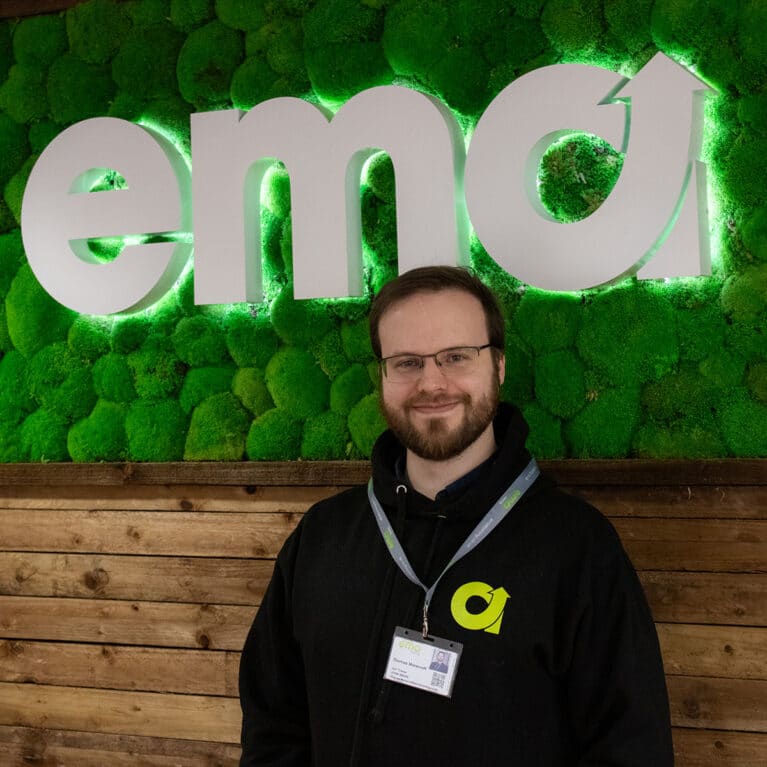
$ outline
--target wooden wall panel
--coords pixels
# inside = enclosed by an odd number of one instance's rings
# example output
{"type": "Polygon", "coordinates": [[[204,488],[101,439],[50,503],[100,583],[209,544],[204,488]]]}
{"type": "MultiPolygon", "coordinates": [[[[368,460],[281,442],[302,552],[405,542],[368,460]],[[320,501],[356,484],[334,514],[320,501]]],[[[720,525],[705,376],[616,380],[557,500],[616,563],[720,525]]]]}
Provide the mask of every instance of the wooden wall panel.
{"type": "MultiPolygon", "coordinates": [[[[271,574],[275,554],[309,505],[367,476],[365,464],[97,465],[0,466],[0,765],[167,767],[171,765],[235,767],[238,759],[239,714],[237,679],[240,649],[271,574]]],[[[544,462],[542,463],[610,518],[637,568],[657,624],[670,693],[678,767],[765,767],[767,748],[767,462],[544,462]]]]}

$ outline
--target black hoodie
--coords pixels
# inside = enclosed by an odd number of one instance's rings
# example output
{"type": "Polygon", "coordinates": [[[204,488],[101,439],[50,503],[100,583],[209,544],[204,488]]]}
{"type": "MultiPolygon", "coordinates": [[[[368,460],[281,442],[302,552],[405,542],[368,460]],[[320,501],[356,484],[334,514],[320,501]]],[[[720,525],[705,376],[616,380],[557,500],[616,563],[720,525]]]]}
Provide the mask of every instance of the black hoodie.
{"type": "MultiPolygon", "coordinates": [[[[322,501],[309,510],[280,553],[271,582],[245,644],[240,670],[240,692],[243,714],[241,766],[308,767],[407,767],[415,765],[541,767],[669,767],[673,762],[667,694],[656,633],[641,586],[612,526],[601,514],[581,500],[557,490],[549,479],[541,476],[491,535],[445,573],[437,588],[429,612],[430,634],[464,644],[451,699],[382,679],[396,625],[420,631],[424,591],[406,578],[392,559],[375,522],[364,486],[322,501]],[[461,586],[475,581],[508,592],[497,633],[463,628],[451,614],[451,598],[461,586]]],[[[524,446],[528,428],[517,410],[502,404],[494,424],[499,451],[469,482],[430,501],[407,486],[397,471],[404,451],[390,431],[377,441],[372,457],[374,490],[391,521],[418,576],[429,587],[474,527],[531,459],[524,446]]],[[[473,614],[488,606],[476,596],[464,606],[473,614]]]]}

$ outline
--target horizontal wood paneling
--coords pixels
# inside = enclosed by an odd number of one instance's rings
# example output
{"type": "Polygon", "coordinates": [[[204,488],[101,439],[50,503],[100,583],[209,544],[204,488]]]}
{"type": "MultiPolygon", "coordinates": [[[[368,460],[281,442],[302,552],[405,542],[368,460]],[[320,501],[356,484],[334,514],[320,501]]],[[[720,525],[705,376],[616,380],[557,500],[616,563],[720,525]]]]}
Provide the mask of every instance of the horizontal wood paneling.
{"type": "Polygon", "coordinates": [[[764,767],[767,750],[767,735],[737,732],[675,728],[673,732],[675,756],[675,767],[764,767]]]}

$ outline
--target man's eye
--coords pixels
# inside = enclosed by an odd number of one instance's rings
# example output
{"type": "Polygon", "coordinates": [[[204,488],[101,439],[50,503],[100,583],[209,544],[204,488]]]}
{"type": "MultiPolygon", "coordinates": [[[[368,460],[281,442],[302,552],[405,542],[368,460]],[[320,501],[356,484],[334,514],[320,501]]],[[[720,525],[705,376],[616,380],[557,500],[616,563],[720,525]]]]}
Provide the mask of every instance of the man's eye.
{"type": "Polygon", "coordinates": [[[395,360],[395,367],[397,370],[406,371],[420,368],[421,366],[420,358],[416,357],[406,357],[395,360]]]}
{"type": "Polygon", "coordinates": [[[443,364],[452,365],[460,364],[464,363],[469,360],[469,355],[464,351],[451,351],[445,355],[444,359],[443,364]]]}

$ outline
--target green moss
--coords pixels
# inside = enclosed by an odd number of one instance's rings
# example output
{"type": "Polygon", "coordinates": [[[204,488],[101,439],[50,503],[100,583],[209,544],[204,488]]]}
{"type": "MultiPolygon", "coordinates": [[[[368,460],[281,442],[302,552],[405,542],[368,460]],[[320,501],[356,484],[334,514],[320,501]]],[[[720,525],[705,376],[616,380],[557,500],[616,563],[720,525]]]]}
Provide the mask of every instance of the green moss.
{"type": "Polygon", "coordinates": [[[4,114],[0,114],[0,184],[4,186],[22,166],[29,153],[29,147],[26,129],[4,114]]]}
{"type": "Polygon", "coordinates": [[[565,418],[570,418],[583,408],[586,401],[586,395],[583,362],[570,350],[562,350],[549,353],[539,357],[535,363],[535,395],[540,404],[554,415],[565,418]]]}
{"type": "Polygon", "coordinates": [[[767,406],[752,399],[745,388],[739,388],[730,392],[718,413],[718,419],[724,440],[731,454],[740,457],[767,457],[767,406]]]}
{"type": "Polygon", "coordinates": [[[202,402],[213,395],[230,391],[235,372],[233,368],[227,367],[205,367],[191,369],[186,373],[179,397],[180,406],[184,412],[190,413],[202,402]]]}
{"type": "Polygon", "coordinates": [[[265,195],[265,205],[277,219],[284,219],[290,214],[291,208],[290,185],[290,178],[287,169],[280,163],[272,166],[267,174],[264,182],[266,194],[265,195]]]}
{"type": "Polygon", "coordinates": [[[247,455],[250,460],[271,461],[279,461],[294,460],[300,457],[302,434],[302,423],[294,418],[287,412],[278,408],[274,408],[266,412],[255,420],[250,427],[247,439],[247,455]]]}
{"type": "Polygon", "coordinates": [[[279,340],[266,313],[254,314],[246,310],[237,309],[228,314],[225,321],[225,340],[228,352],[239,368],[250,367],[265,368],[269,360],[277,351],[279,344],[279,340]]]}
{"type": "Polygon", "coordinates": [[[737,6],[738,31],[738,70],[741,74],[738,84],[741,88],[754,90],[763,88],[767,79],[767,45],[763,31],[767,26],[767,9],[760,0],[749,0],[737,6]]]}
{"type": "Polygon", "coordinates": [[[373,358],[373,353],[370,338],[369,326],[367,318],[362,318],[354,322],[348,321],[343,322],[341,326],[341,338],[344,351],[347,358],[352,361],[366,363],[373,358]]]}
{"type": "Polygon", "coordinates": [[[629,283],[590,295],[583,312],[582,325],[577,336],[577,347],[581,357],[615,385],[624,385],[656,380],[673,368],[677,361],[679,353],[672,308],[663,294],[646,286],[629,283]]]}
{"type": "Polygon", "coordinates": [[[180,91],[183,97],[201,111],[228,106],[230,100],[229,96],[231,77],[243,59],[243,40],[241,34],[218,21],[214,21],[192,31],[183,45],[178,59],[177,72],[180,91]]]}
{"type": "Polygon", "coordinates": [[[66,28],[71,52],[86,63],[102,64],[109,60],[117,51],[123,37],[132,26],[123,4],[105,0],[90,0],[85,3],[79,4],[69,9],[66,14],[66,28]]]}
{"type": "Polygon", "coordinates": [[[396,207],[393,203],[383,203],[369,190],[364,190],[362,204],[362,234],[363,240],[369,250],[372,251],[371,256],[376,263],[395,263],[397,255],[397,230],[396,207]]]}
{"type": "Polygon", "coordinates": [[[18,270],[25,260],[25,256],[21,238],[20,231],[17,229],[9,233],[0,235],[0,297],[4,297],[7,293],[18,270]]]}
{"type": "Polygon", "coordinates": [[[125,355],[114,352],[110,352],[96,361],[93,366],[93,380],[95,391],[100,399],[120,403],[128,403],[137,397],[136,392],[133,384],[131,370],[125,355]]]}
{"type": "Polygon", "coordinates": [[[275,96],[274,89],[279,76],[269,65],[264,54],[250,56],[237,68],[232,77],[230,94],[232,103],[235,108],[248,112],[253,106],[275,96]]]}
{"type": "Polygon", "coordinates": [[[534,353],[539,354],[567,348],[573,345],[578,328],[580,303],[578,295],[564,293],[554,294],[528,287],[524,293],[513,317],[513,325],[519,336],[534,353]]]}
{"type": "Polygon", "coordinates": [[[12,283],[6,299],[8,331],[13,344],[25,357],[29,358],[46,345],[66,339],[68,331],[75,317],[74,313],[54,301],[43,289],[34,276],[29,266],[25,264],[18,271],[12,283]]]}
{"type": "Polygon", "coordinates": [[[54,14],[47,14],[28,17],[21,20],[16,26],[13,33],[13,53],[18,64],[42,70],[47,69],[55,59],[66,51],[68,43],[64,17],[54,14]]]}
{"type": "MultiPolygon", "coordinates": [[[[759,208],[744,221],[740,224],[740,232],[743,244],[747,250],[751,259],[756,261],[767,262],[767,204],[759,208]]],[[[767,114],[765,117],[765,125],[767,125],[767,114]]]]}
{"type": "Polygon", "coordinates": [[[601,391],[595,400],[588,403],[565,427],[565,437],[572,456],[580,458],[601,457],[608,458],[629,456],[633,435],[639,421],[639,399],[637,391],[632,388],[601,391]]]}
{"type": "Polygon", "coordinates": [[[720,348],[716,352],[700,362],[698,368],[701,374],[718,388],[724,390],[740,385],[743,381],[745,370],[745,362],[742,358],[734,356],[726,350],[720,348]]]}
{"type": "Polygon", "coordinates": [[[629,51],[638,51],[651,43],[651,16],[654,0],[614,0],[604,3],[604,12],[609,31],[624,44],[629,51]]]}
{"type": "Polygon", "coordinates": [[[40,70],[22,65],[14,65],[10,70],[8,78],[0,88],[0,106],[15,122],[24,123],[43,118],[48,112],[47,92],[44,73],[40,70]]]}
{"type": "Polygon", "coordinates": [[[222,329],[218,323],[203,315],[190,316],[180,320],[172,336],[173,346],[179,359],[191,366],[199,367],[220,365],[229,361],[229,358],[222,329]]]}
{"type": "Polygon", "coordinates": [[[66,124],[106,114],[115,91],[115,86],[108,71],[97,65],[88,63],[71,54],[65,54],[54,62],[49,71],[47,82],[48,101],[50,105],[50,114],[54,121],[60,124],[66,124]]]}
{"type": "Polygon", "coordinates": [[[394,169],[390,156],[384,152],[379,152],[372,156],[367,166],[367,176],[365,180],[373,194],[383,202],[395,204],[396,198],[396,193],[394,169]]]}
{"type": "Polygon", "coordinates": [[[720,45],[722,40],[726,40],[735,30],[738,13],[737,4],[725,3],[701,3],[696,0],[656,0],[651,17],[651,28],[654,41],[661,50],[672,51],[678,55],[697,58],[701,52],[720,45]]]}
{"type": "Polygon", "coordinates": [[[235,373],[232,383],[232,390],[245,408],[255,416],[259,416],[274,407],[274,403],[266,385],[264,374],[262,370],[255,368],[241,368],[235,373]]]}
{"type": "Polygon", "coordinates": [[[539,176],[539,192],[542,203],[555,219],[564,222],[572,222],[582,220],[598,209],[613,189],[622,168],[623,156],[604,140],[589,134],[580,133],[567,136],[554,143],[542,157],[539,176]]]}
{"type": "Polygon", "coordinates": [[[377,394],[373,393],[366,396],[353,407],[349,414],[348,425],[354,444],[362,457],[369,458],[376,440],[386,428],[386,423],[381,413],[377,394]]]}
{"type": "Polygon", "coordinates": [[[751,394],[758,400],[767,405],[767,362],[763,361],[755,362],[749,365],[746,377],[746,383],[751,394]]]}
{"type": "Polygon", "coordinates": [[[504,401],[510,402],[520,407],[531,400],[533,396],[533,389],[534,375],[533,360],[528,350],[514,331],[507,328],[505,344],[505,379],[501,389],[501,396],[504,401]]]}
{"type": "Polygon", "coordinates": [[[25,358],[18,351],[8,351],[0,361],[0,412],[5,417],[11,413],[24,413],[32,411],[36,406],[27,384],[27,370],[28,364],[25,358]]]}
{"type": "Polygon", "coordinates": [[[19,462],[28,460],[28,456],[22,446],[21,431],[19,427],[18,421],[15,415],[9,417],[4,414],[0,414],[0,462],[5,463],[19,462]]]}
{"type": "Polygon", "coordinates": [[[634,440],[633,451],[637,457],[652,459],[670,459],[674,458],[703,459],[726,456],[727,451],[713,418],[709,416],[700,421],[694,422],[683,421],[667,425],[660,425],[652,423],[645,423],[638,430],[634,440]]]}
{"type": "Polygon", "coordinates": [[[718,306],[714,305],[684,311],[677,311],[676,316],[680,355],[681,360],[700,361],[710,354],[712,348],[720,349],[723,345],[726,325],[718,306]]]}
{"type": "Polygon", "coordinates": [[[301,446],[301,457],[310,460],[337,460],[345,458],[349,435],[345,417],[336,413],[326,411],[320,414],[308,418],[304,425],[301,446]]]}
{"type": "Polygon", "coordinates": [[[269,209],[261,210],[261,231],[263,259],[263,268],[264,282],[268,285],[272,283],[284,283],[285,266],[282,253],[282,241],[284,220],[272,214],[269,209]]]}
{"type": "Polygon", "coordinates": [[[731,202],[737,206],[748,207],[757,207],[767,204],[767,190],[760,181],[767,173],[767,138],[752,138],[742,136],[733,143],[725,160],[724,168],[726,185],[725,193],[731,202]]]}
{"type": "Polygon", "coordinates": [[[176,396],[181,388],[186,370],[185,366],[174,352],[170,340],[161,336],[150,336],[139,349],[128,354],[128,363],[133,375],[136,392],[140,398],[161,400],[176,396]]]}
{"type": "Polygon", "coordinates": [[[112,328],[111,343],[114,351],[124,354],[137,350],[148,338],[151,330],[151,323],[147,316],[143,314],[126,315],[117,319],[112,328]]]}
{"type": "Polygon", "coordinates": [[[21,218],[21,210],[24,191],[30,174],[37,158],[33,156],[27,159],[22,165],[20,169],[13,175],[6,185],[3,191],[3,197],[5,202],[14,218],[15,222],[19,225],[21,218]]]}
{"type": "Polygon", "coordinates": [[[81,315],[76,317],[68,332],[68,344],[73,353],[82,359],[92,363],[109,352],[111,325],[107,319],[81,315]]]}
{"type": "Polygon", "coordinates": [[[288,79],[305,82],[308,87],[309,79],[305,64],[303,51],[304,43],[304,37],[301,20],[284,18],[279,25],[271,39],[266,50],[266,57],[270,66],[274,71],[288,79]]]}
{"type": "Polygon", "coordinates": [[[68,423],[60,414],[43,409],[39,409],[27,417],[22,424],[20,432],[22,448],[27,459],[34,462],[59,462],[68,461],[70,457],[67,448],[68,423]]]}
{"type": "Polygon", "coordinates": [[[330,389],[330,410],[343,415],[348,415],[355,404],[371,392],[373,388],[366,368],[359,364],[354,364],[338,376],[333,382],[330,389]]]}
{"type": "Polygon", "coordinates": [[[560,0],[556,2],[548,2],[541,17],[542,28],[554,48],[569,55],[589,53],[595,51],[599,46],[606,27],[603,12],[602,3],[597,0],[560,0]]]}
{"type": "Polygon", "coordinates": [[[332,381],[349,367],[349,361],[344,352],[342,344],[340,329],[334,326],[331,331],[315,342],[311,344],[309,348],[323,371],[328,377],[332,381]]]}
{"type": "Polygon", "coordinates": [[[28,134],[31,150],[34,155],[39,155],[58,134],[61,127],[49,120],[42,120],[29,126],[29,130],[28,134]]]}
{"type": "Polygon", "coordinates": [[[538,458],[543,459],[560,458],[566,456],[566,449],[562,435],[561,420],[550,413],[538,404],[534,402],[526,406],[522,412],[530,428],[530,432],[526,442],[527,449],[538,458]]]}
{"type": "Polygon", "coordinates": [[[271,305],[270,315],[274,329],[280,338],[286,343],[304,347],[317,340],[330,331],[333,323],[324,302],[317,300],[293,300],[292,286],[285,286],[271,305]]]}
{"type": "Polygon", "coordinates": [[[5,78],[14,60],[14,55],[12,47],[12,43],[11,30],[15,25],[13,21],[7,19],[5,20],[0,20],[0,81],[5,78]]]}
{"type": "Polygon", "coordinates": [[[657,381],[646,384],[642,391],[641,400],[643,409],[654,422],[668,425],[681,419],[695,420],[704,416],[710,409],[712,403],[716,401],[715,385],[711,381],[700,375],[696,366],[689,364],[669,373],[657,381]]]}
{"type": "Polygon", "coordinates": [[[241,460],[245,453],[246,436],[251,423],[251,417],[233,394],[228,392],[213,395],[198,405],[193,412],[184,450],[184,460],[205,460],[228,461],[241,460]]]}
{"type": "Polygon", "coordinates": [[[125,424],[130,459],[138,461],[174,461],[181,460],[183,456],[187,424],[187,416],[176,401],[168,400],[153,402],[138,400],[131,405],[126,417],[125,424]]]}
{"type": "Polygon", "coordinates": [[[112,63],[112,77],[122,91],[143,99],[159,98],[175,95],[178,91],[178,84],[175,71],[176,63],[183,41],[183,36],[165,24],[134,29],[127,35],[112,63]]]}
{"type": "Polygon", "coordinates": [[[163,22],[167,22],[170,16],[170,0],[123,0],[128,14],[134,25],[146,27],[156,25],[163,22]]]}
{"type": "Polygon", "coordinates": [[[257,29],[264,24],[267,18],[267,11],[264,3],[250,0],[215,0],[215,10],[220,21],[232,28],[245,31],[257,29]]]}
{"type": "Polygon", "coordinates": [[[120,461],[127,459],[127,441],[125,429],[125,420],[127,409],[125,405],[99,400],[90,414],[69,429],[67,441],[67,451],[74,462],[120,461]]]}
{"type": "Polygon", "coordinates": [[[309,352],[295,347],[282,347],[272,358],[266,367],[265,378],[268,389],[276,406],[289,412],[296,418],[303,419],[324,411],[328,407],[330,382],[309,352]]]}
{"type": "Polygon", "coordinates": [[[721,298],[722,309],[726,316],[735,322],[749,323],[755,320],[767,309],[767,263],[745,269],[742,273],[738,273],[728,277],[722,289],[721,298]]]}
{"type": "Polygon", "coordinates": [[[170,17],[173,24],[184,31],[190,31],[195,27],[200,25],[212,19],[214,15],[214,5],[213,0],[171,0],[171,8],[170,17]]]}

